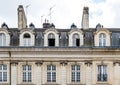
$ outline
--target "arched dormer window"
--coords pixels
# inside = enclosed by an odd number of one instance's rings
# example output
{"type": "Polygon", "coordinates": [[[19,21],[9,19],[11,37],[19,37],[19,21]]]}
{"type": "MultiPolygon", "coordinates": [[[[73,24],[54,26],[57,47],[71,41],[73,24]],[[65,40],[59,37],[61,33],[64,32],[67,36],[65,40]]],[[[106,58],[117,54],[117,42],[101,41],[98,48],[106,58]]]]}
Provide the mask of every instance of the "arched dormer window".
{"type": "Polygon", "coordinates": [[[20,31],[20,46],[34,46],[35,42],[35,36],[33,31],[29,29],[24,29],[20,31]]]}
{"type": "Polygon", "coordinates": [[[69,39],[69,46],[78,46],[78,47],[83,45],[84,42],[83,37],[83,32],[79,29],[75,28],[77,29],[70,29],[72,30],[68,33],[69,39]]]}
{"type": "Polygon", "coordinates": [[[104,33],[100,33],[102,34],[99,34],[99,46],[106,46],[106,35],[104,33]]]}
{"type": "Polygon", "coordinates": [[[79,34],[75,34],[77,33],[73,34],[73,46],[80,46],[80,39],[79,34]]]}
{"type": "Polygon", "coordinates": [[[51,32],[48,36],[48,46],[55,46],[55,35],[52,33],[51,32]]]}
{"type": "Polygon", "coordinates": [[[3,28],[1,28],[0,31],[0,46],[9,46],[10,44],[10,36],[8,30],[7,30],[3,28]]]}
{"type": "Polygon", "coordinates": [[[59,35],[58,31],[54,28],[50,28],[50,29],[45,30],[44,35],[44,46],[59,46],[59,35]]]}
{"type": "Polygon", "coordinates": [[[6,46],[6,37],[4,33],[0,33],[0,46],[6,46]]]}
{"type": "Polygon", "coordinates": [[[94,45],[97,46],[110,46],[110,36],[111,32],[108,32],[110,31],[104,28],[100,28],[102,29],[98,29],[95,33],[94,31],[94,45]]]}
{"type": "Polygon", "coordinates": [[[23,45],[26,46],[30,46],[31,42],[31,39],[30,34],[26,33],[25,35],[24,33],[23,40],[23,45]]]}

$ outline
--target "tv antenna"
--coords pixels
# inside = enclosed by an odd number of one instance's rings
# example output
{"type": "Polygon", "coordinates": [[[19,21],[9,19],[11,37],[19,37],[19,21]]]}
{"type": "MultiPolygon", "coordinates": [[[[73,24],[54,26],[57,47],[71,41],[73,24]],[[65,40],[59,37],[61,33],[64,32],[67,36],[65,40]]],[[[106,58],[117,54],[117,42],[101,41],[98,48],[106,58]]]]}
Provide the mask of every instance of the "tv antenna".
{"type": "Polygon", "coordinates": [[[49,15],[50,17],[50,24],[51,22],[51,17],[52,19],[51,13],[52,15],[52,10],[55,6],[54,4],[51,8],[50,6],[49,12],[50,11],[49,15]]]}
{"type": "Polygon", "coordinates": [[[31,4],[25,6],[26,10],[26,22],[27,20],[28,8],[30,5],[31,4]]]}

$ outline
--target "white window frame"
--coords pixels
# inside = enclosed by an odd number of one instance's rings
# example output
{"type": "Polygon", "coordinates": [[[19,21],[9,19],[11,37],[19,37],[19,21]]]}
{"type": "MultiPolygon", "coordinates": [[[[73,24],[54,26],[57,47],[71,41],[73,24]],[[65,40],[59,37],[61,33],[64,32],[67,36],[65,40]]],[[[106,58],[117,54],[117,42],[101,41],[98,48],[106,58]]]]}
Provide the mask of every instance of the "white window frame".
{"type": "Polygon", "coordinates": [[[82,76],[80,75],[80,70],[82,70],[80,69],[80,65],[71,65],[71,82],[77,82],[78,83],[78,82],[81,82],[81,78],[80,77],[82,76]],[[74,73],[74,75],[73,74],[74,73]],[[73,68],[74,67],[74,68],[73,68]],[[79,77],[79,78],[78,78],[79,77]]]}
{"type": "Polygon", "coordinates": [[[6,46],[6,35],[4,33],[0,33],[0,46],[6,46]]]}
{"type": "Polygon", "coordinates": [[[31,37],[30,34],[28,33],[26,33],[23,35],[23,45],[26,46],[31,46],[31,37]],[[24,35],[25,35],[28,34],[30,37],[28,38],[24,37],[24,35]]]}
{"type": "Polygon", "coordinates": [[[32,82],[32,66],[30,65],[22,65],[22,81],[25,82],[32,82]],[[24,76],[24,74],[25,74],[25,75],[24,76]]]}
{"type": "Polygon", "coordinates": [[[77,46],[77,47],[80,46],[80,37],[78,33],[73,34],[72,41],[73,41],[73,46],[77,46]],[[77,39],[79,39],[79,45],[77,46],[77,42],[76,41],[77,39]]]}
{"type": "Polygon", "coordinates": [[[102,33],[100,34],[99,35],[99,46],[106,46],[106,34],[102,33]]]}
{"type": "Polygon", "coordinates": [[[7,65],[3,64],[0,64],[0,82],[7,82],[7,69],[7,65]],[[6,75],[4,74],[5,72],[6,74],[6,75]],[[4,78],[5,78],[5,79],[4,80],[4,78]]]}
{"type": "Polygon", "coordinates": [[[56,65],[47,65],[47,82],[56,82],[56,65]]]}

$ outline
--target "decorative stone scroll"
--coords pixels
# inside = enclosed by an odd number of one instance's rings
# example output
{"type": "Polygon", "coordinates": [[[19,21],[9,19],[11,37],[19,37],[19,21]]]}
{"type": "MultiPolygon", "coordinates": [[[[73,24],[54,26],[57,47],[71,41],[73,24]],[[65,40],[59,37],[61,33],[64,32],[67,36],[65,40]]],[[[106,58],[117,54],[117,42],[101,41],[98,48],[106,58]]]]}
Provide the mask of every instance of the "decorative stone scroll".
{"type": "Polygon", "coordinates": [[[61,59],[60,64],[64,66],[67,65],[68,61],[64,60],[62,60],[61,59]]]}
{"type": "Polygon", "coordinates": [[[92,65],[92,61],[85,61],[85,65],[90,66],[92,65]]]}
{"type": "Polygon", "coordinates": [[[42,59],[41,61],[38,61],[34,63],[38,66],[41,66],[43,63],[42,59]]]}

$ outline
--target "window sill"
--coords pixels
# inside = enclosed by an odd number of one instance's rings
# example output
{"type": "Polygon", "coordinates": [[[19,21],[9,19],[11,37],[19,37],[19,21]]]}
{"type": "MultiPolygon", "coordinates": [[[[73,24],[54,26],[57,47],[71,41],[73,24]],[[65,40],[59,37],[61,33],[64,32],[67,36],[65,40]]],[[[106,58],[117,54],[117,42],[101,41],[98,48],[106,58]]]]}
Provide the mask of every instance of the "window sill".
{"type": "Polygon", "coordinates": [[[0,82],[0,85],[11,85],[8,83],[0,82]]]}
{"type": "Polygon", "coordinates": [[[16,84],[19,85],[37,85],[29,82],[24,82],[26,83],[16,84]]]}
{"type": "Polygon", "coordinates": [[[75,83],[66,84],[69,85],[85,85],[87,84],[83,84],[75,82],[75,83]]]}
{"type": "Polygon", "coordinates": [[[94,85],[112,85],[107,82],[98,82],[94,85]]]}
{"type": "Polygon", "coordinates": [[[62,85],[55,82],[48,82],[50,83],[41,84],[44,85],[62,85]]]}

